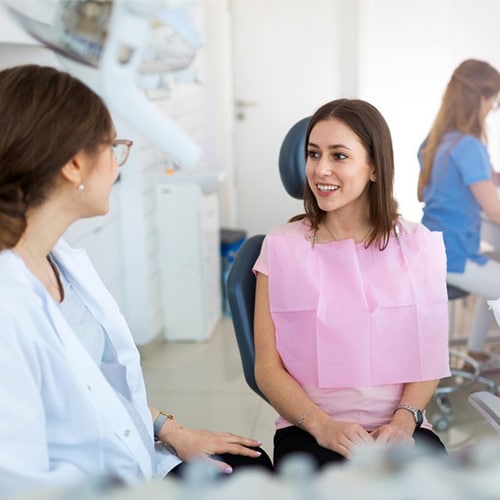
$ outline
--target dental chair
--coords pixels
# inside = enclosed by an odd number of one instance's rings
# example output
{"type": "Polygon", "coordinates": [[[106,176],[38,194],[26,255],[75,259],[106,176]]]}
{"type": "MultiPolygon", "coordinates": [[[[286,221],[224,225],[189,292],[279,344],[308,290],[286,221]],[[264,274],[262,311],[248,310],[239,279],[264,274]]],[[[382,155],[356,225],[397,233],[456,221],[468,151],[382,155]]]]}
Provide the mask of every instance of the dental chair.
{"type": "MultiPolygon", "coordinates": [[[[265,235],[260,234],[249,237],[239,249],[228,276],[226,284],[226,291],[246,382],[253,391],[267,401],[256,383],[254,373],[255,353],[253,331],[256,278],[251,270],[260,252],[261,246],[265,235]]],[[[279,157],[279,171],[282,182],[287,192],[296,199],[302,199],[305,182],[305,165],[304,152],[306,131],[309,117],[302,119],[293,126],[287,134],[281,146],[279,157]]]]}
{"type": "Polygon", "coordinates": [[[243,368],[245,379],[250,388],[261,397],[266,399],[258,387],[254,374],[255,351],[253,338],[254,310],[256,279],[253,273],[252,268],[260,252],[261,246],[265,235],[259,234],[247,238],[236,255],[226,281],[226,292],[243,368]]]}

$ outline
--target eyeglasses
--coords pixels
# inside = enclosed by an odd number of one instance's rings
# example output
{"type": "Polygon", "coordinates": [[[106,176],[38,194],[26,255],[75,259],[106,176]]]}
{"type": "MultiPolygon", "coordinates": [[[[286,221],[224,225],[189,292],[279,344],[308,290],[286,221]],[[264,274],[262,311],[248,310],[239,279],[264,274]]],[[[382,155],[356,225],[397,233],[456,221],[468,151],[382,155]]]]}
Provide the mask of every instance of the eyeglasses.
{"type": "Polygon", "coordinates": [[[118,166],[124,165],[127,160],[129,154],[130,148],[133,144],[133,141],[129,140],[121,139],[113,139],[112,144],[113,152],[117,162],[118,166]]]}

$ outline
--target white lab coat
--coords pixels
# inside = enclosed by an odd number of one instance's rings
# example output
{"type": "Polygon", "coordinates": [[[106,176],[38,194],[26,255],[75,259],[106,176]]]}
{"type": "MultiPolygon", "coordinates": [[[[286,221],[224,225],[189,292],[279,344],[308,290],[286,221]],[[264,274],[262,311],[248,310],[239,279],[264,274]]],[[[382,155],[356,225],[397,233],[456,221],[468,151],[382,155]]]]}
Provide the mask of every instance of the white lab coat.
{"type": "Polygon", "coordinates": [[[37,484],[52,485],[81,480],[90,475],[114,475],[131,484],[166,474],[180,460],[163,447],[155,452],[151,416],[148,408],[139,355],[128,327],[114,300],[104,286],[83,250],[74,250],[61,240],[54,249],[54,255],[64,268],[76,291],[107,333],[115,356],[115,362],[99,368],[90,357],[60,312],[57,305],[26,267],[18,255],[11,251],[0,251],[0,497],[19,488],[37,484]],[[151,433],[147,448],[113,387],[130,400],[151,433]]]}

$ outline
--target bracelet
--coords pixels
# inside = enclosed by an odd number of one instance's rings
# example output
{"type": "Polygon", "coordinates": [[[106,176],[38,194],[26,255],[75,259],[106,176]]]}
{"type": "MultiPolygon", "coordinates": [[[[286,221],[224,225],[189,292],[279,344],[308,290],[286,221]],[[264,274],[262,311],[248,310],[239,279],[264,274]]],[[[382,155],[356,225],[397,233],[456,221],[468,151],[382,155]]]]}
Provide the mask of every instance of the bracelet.
{"type": "Polygon", "coordinates": [[[314,409],[315,407],[316,406],[311,406],[313,407],[308,408],[299,418],[297,422],[297,427],[301,428],[302,425],[308,413],[314,409]]]}
{"type": "Polygon", "coordinates": [[[174,419],[173,415],[168,413],[164,411],[160,411],[159,415],[156,418],[153,423],[154,433],[154,437],[159,440],[159,434],[162,427],[166,420],[172,420],[174,419]]]}

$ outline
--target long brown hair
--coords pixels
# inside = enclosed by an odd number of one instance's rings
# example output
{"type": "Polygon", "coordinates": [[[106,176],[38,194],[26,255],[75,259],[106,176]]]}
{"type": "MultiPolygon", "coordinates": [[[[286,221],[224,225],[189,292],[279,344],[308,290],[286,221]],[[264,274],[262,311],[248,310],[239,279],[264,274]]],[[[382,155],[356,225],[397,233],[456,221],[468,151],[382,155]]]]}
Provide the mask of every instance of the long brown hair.
{"type": "Polygon", "coordinates": [[[430,131],[421,152],[423,163],[418,182],[418,200],[423,201],[423,189],[429,182],[431,176],[435,154],[445,134],[454,131],[471,135],[486,142],[486,136],[484,119],[481,115],[481,98],[489,99],[500,91],[500,73],[487,62],[470,59],[463,62],[455,69],[447,86],[439,109],[430,131]]]}
{"type": "Polygon", "coordinates": [[[55,181],[62,167],[79,151],[96,152],[101,144],[111,139],[113,128],[111,117],[101,98],[80,81],[69,74],[53,68],[34,65],[23,65],[0,71],[0,114],[2,125],[0,136],[0,250],[15,247],[26,227],[26,210],[42,203],[55,185],[55,181]]]}
{"type": "MultiPolygon", "coordinates": [[[[318,122],[335,118],[346,124],[358,137],[366,151],[368,161],[374,169],[376,182],[370,182],[368,187],[369,209],[369,217],[372,228],[366,240],[365,247],[377,242],[381,250],[387,246],[391,232],[398,217],[395,201],[393,195],[394,169],[394,159],[391,135],[387,123],[379,111],[372,105],[365,101],[357,99],[338,99],[325,104],[318,109],[310,119],[306,134],[304,154],[306,158],[311,131],[318,122]]],[[[306,179],[304,191],[304,208],[306,213],[295,217],[290,220],[300,220],[307,216],[311,224],[313,230],[317,230],[326,213],[320,208],[314,195],[306,179]]]]}

